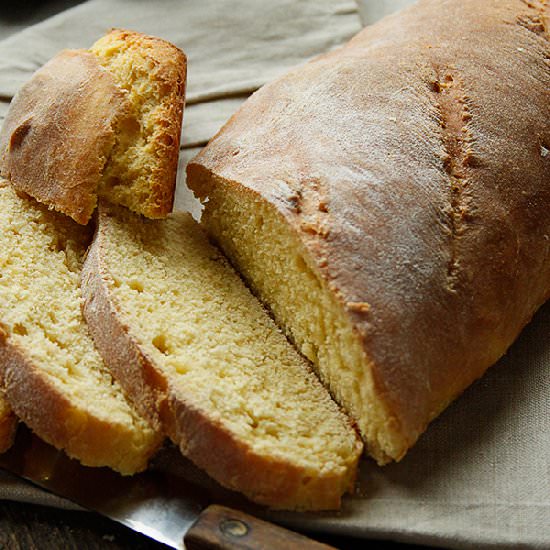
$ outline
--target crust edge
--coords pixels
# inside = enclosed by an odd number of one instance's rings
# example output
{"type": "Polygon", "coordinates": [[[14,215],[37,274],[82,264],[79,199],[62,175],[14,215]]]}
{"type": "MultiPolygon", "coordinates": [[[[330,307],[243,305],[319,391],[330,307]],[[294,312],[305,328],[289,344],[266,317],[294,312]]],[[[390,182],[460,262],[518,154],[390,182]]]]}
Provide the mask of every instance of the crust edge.
{"type": "Polygon", "coordinates": [[[251,500],[274,509],[299,510],[331,510],[340,508],[342,495],[354,486],[356,467],[349,468],[345,475],[332,474],[313,479],[305,469],[280,460],[259,455],[229,432],[221,423],[210,418],[207,411],[201,410],[173,391],[168,380],[156,367],[139,344],[132,337],[117,316],[117,307],[109,295],[107,271],[101,260],[101,228],[103,215],[100,208],[96,233],[84,265],[82,281],[82,291],[84,299],[84,314],[98,349],[109,367],[141,413],[153,402],[158,407],[152,418],[161,423],[169,437],[180,448],[181,452],[223,486],[241,492],[251,500]],[[122,357],[133,357],[133,362],[125,362],[122,357]],[[110,335],[111,345],[107,344],[106,334],[110,335]],[[153,388],[143,389],[149,384],[153,384],[153,388]]]}

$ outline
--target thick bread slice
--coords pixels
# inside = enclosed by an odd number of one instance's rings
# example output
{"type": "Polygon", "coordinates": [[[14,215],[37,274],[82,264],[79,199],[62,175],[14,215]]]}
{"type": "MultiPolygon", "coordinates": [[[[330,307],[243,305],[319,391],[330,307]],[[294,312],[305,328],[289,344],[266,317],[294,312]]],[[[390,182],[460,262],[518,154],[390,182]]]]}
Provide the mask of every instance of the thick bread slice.
{"type": "Polygon", "coordinates": [[[100,204],[98,227],[83,270],[84,313],[97,345],[104,358],[143,414],[149,414],[154,422],[160,421],[182,452],[224,486],[240,491],[252,500],[275,508],[320,510],[339,507],[341,495],[352,487],[362,446],[348,418],[339,409],[300,356],[288,342],[217,249],[211,246],[196,222],[188,214],[177,214],[161,222],[151,222],[122,209],[100,204]]]}
{"type": "Polygon", "coordinates": [[[88,466],[108,466],[124,474],[130,474],[145,468],[149,457],[155,452],[162,438],[130,405],[104,365],[88,333],[81,311],[79,280],[82,261],[90,235],[89,231],[66,217],[51,211],[29,199],[20,198],[6,181],[0,180],[0,379],[9,402],[18,417],[43,439],[88,466]]]}
{"type": "Polygon", "coordinates": [[[434,418],[505,352],[534,313],[550,297],[550,3],[537,0],[422,0],[409,9],[364,30],[342,48],[293,71],[255,93],[188,167],[188,183],[206,202],[204,220],[207,228],[305,355],[312,360],[335,397],[357,421],[369,451],[380,462],[400,459],[434,418]]]}
{"type": "Polygon", "coordinates": [[[0,389],[0,453],[7,451],[13,443],[18,424],[18,420],[16,416],[5,398],[4,394],[0,389]]]}
{"type": "Polygon", "coordinates": [[[69,50],[61,52],[35,73],[31,79],[14,98],[0,134],[0,172],[18,189],[83,224],[88,222],[96,206],[98,193],[152,218],[166,217],[173,204],[186,78],[186,57],[180,50],[166,41],[139,33],[114,29],[88,50],[69,50]]]}

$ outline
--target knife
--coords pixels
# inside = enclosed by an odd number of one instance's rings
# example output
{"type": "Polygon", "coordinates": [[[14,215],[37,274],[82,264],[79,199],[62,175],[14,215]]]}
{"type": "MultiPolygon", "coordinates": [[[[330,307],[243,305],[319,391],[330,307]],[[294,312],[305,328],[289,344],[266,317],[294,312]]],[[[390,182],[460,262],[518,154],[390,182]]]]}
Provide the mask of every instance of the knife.
{"type": "Polygon", "coordinates": [[[263,548],[287,550],[300,547],[306,550],[330,550],[330,546],[315,541],[305,536],[260,519],[242,511],[252,506],[242,497],[222,488],[191,464],[174,448],[163,449],[146,472],[132,476],[124,477],[107,468],[85,467],[36,437],[25,426],[20,426],[14,445],[8,452],[0,456],[0,467],[80,506],[97,512],[153,539],[180,550],[209,549],[253,550],[263,548]],[[222,505],[228,502],[240,508],[236,509],[222,505]]]}

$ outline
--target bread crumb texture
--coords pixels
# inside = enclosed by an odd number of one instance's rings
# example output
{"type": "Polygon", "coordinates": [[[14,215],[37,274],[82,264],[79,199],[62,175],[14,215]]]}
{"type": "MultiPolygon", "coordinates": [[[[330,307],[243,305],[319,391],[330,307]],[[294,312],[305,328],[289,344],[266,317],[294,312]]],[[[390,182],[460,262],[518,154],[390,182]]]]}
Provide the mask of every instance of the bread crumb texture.
{"type": "MultiPolygon", "coordinates": [[[[359,431],[365,435],[369,452],[381,463],[387,462],[386,449],[395,447],[385,411],[378,398],[371,371],[364,367],[368,360],[348,317],[324,281],[311,266],[303,246],[275,209],[265,201],[255,200],[252,195],[233,192],[232,187],[212,176],[208,176],[209,200],[202,219],[205,225],[253,288],[263,302],[269,305],[275,317],[301,352],[315,365],[322,380],[332,390],[337,401],[345,404],[350,416],[357,419],[359,431]]],[[[361,304],[362,310],[368,309],[368,305],[361,304]]]]}
{"type": "Polygon", "coordinates": [[[125,91],[130,109],[118,122],[114,144],[104,170],[99,190],[100,195],[151,218],[164,217],[172,208],[175,185],[185,86],[186,62],[184,54],[176,47],[166,41],[139,33],[115,29],[95,43],[90,50],[98,59],[101,65],[112,74],[117,85],[125,91]]]}
{"type": "MultiPolygon", "coordinates": [[[[315,502],[314,486],[321,478],[333,493],[338,492],[336,503],[353,481],[357,462],[362,449],[358,438],[349,420],[339,409],[311,371],[306,362],[294,349],[218,250],[211,245],[197,224],[186,214],[177,214],[160,223],[144,220],[118,209],[102,229],[102,242],[118,244],[103,247],[104,261],[111,290],[124,323],[141,347],[169,379],[179,399],[193,409],[201,410],[211,423],[220,425],[232,439],[244,443],[244,453],[250,457],[250,476],[254,476],[254,457],[258,457],[284,476],[283,464],[301,472],[300,494],[279,495],[276,503],[250,489],[246,495],[276,507],[323,508],[323,502],[315,502]]],[[[222,483],[231,486],[231,480],[221,479],[222,483]]]]}
{"type": "Polygon", "coordinates": [[[92,342],[81,313],[81,297],[79,285],[80,268],[89,238],[88,230],[69,219],[17,195],[5,181],[0,181],[0,240],[0,324],[2,335],[0,342],[0,366],[9,400],[21,419],[43,439],[66,450],[68,454],[91,466],[109,466],[125,474],[145,468],[147,460],[159,443],[159,437],[129,405],[123,395],[120,387],[110,376],[92,342]],[[16,365],[8,359],[15,349],[23,361],[16,365]],[[20,396],[22,383],[32,394],[20,396]]]}

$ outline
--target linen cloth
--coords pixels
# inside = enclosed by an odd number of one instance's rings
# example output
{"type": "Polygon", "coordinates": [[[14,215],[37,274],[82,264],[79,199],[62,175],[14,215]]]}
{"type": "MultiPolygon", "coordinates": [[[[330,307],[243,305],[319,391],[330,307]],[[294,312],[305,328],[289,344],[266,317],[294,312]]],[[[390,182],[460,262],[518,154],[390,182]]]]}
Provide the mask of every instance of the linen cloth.
{"type": "MultiPolygon", "coordinates": [[[[357,493],[346,498],[339,514],[305,515],[272,512],[267,516],[294,527],[366,538],[377,538],[453,548],[550,548],[550,407],[548,377],[550,370],[550,302],[541,309],[504,358],[435,421],[401,463],[379,468],[367,459],[362,463],[357,493]]],[[[360,29],[356,5],[346,0],[277,1],[242,0],[190,2],[171,0],[152,2],[121,0],[92,0],[0,41],[0,119],[5,112],[10,98],[35,70],[62,48],[87,47],[110,26],[128,27],[164,37],[182,47],[189,57],[187,106],[184,117],[181,168],[198,151],[253,90],[297,64],[344,42],[360,29]]],[[[71,508],[76,506],[5,474],[0,477],[0,498],[71,508]]],[[[358,9],[365,25],[384,15],[413,1],[408,0],[360,0],[358,9]]],[[[200,209],[185,188],[181,169],[176,204],[199,215],[200,209]]]]}

